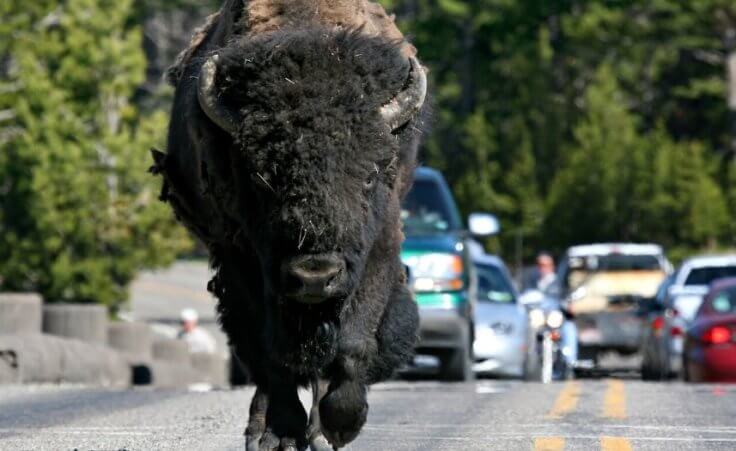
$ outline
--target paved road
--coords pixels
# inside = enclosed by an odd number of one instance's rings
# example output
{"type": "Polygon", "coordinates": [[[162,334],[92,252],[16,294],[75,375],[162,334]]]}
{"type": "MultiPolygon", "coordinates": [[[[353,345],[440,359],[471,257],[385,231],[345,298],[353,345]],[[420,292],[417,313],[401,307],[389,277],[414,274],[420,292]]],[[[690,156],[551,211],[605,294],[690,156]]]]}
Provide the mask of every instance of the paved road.
{"type": "MultiPolygon", "coordinates": [[[[652,384],[631,380],[584,380],[547,385],[500,381],[480,381],[470,384],[442,384],[428,381],[414,382],[399,381],[377,385],[370,393],[371,413],[363,434],[346,449],[355,451],[392,450],[618,450],[736,450],[736,386],[716,386],[672,384],[652,384]]],[[[76,387],[0,387],[0,450],[240,450],[251,389],[205,392],[132,390],[114,391],[76,387]]],[[[309,403],[309,395],[305,392],[303,402],[309,403]]]]}
{"type": "Polygon", "coordinates": [[[185,308],[195,309],[199,314],[201,326],[208,330],[216,340],[220,351],[227,354],[226,338],[217,325],[215,318],[215,299],[206,290],[206,286],[212,275],[205,261],[178,261],[169,268],[155,271],[147,271],[140,274],[132,284],[129,309],[125,314],[128,318],[151,323],[157,332],[166,336],[175,336],[178,326],[180,311],[185,308]]]}

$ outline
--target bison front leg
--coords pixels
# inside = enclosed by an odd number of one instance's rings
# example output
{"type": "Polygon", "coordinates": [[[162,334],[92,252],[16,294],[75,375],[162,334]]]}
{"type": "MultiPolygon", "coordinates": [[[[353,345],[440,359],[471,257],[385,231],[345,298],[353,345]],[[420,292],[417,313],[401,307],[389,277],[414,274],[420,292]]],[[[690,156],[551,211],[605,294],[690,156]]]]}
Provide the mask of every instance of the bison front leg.
{"type": "Polygon", "coordinates": [[[309,423],[307,434],[309,442],[310,451],[332,451],[333,449],[328,442],[321,429],[321,423],[319,413],[319,406],[320,402],[327,392],[328,386],[328,382],[322,379],[315,377],[312,381],[312,392],[313,396],[312,405],[310,412],[309,423]]]}
{"type": "Polygon", "coordinates": [[[306,429],[307,418],[303,407],[298,397],[296,385],[289,379],[278,378],[269,382],[268,388],[258,386],[251,402],[248,425],[245,431],[246,445],[246,451],[301,451],[306,449],[307,436],[306,429]]]}
{"type": "Polygon", "coordinates": [[[330,442],[336,447],[341,447],[353,440],[358,434],[366,421],[368,409],[367,398],[367,385],[389,378],[397,368],[411,360],[417,340],[417,331],[419,320],[417,306],[409,290],[403,283],[398,283],[394,288],[378,324],[375,328],[374,334],[364,332],[361,336],[359,326],[347,328],[352,332],[341,339],[340,354],[332,368],[331,375],[332,379],[327,392],[320,402],[319,410],[322,431],[330,442]]]}
{"type": "Polygon", "coordinates": [[[321,423],[321,430],[335,449],[342,447],[356,438],[366,421],[368,412],[367,393],[367,388],[359,376],[357,369],[357,363],[354,358],[343,356],[338,364],[338,375],[332,379],[325,395],[319,403],[319,419],[321,423]]]}
{"type": "Polygon", "coordinates": [[[260,443],[266,429],[266,416],[268,405],[268,398],[267,391],[259,386],[256,391],[251,401],[248,424],[245,431],[246,445],[246,451],[260,451],[260,443]]]}

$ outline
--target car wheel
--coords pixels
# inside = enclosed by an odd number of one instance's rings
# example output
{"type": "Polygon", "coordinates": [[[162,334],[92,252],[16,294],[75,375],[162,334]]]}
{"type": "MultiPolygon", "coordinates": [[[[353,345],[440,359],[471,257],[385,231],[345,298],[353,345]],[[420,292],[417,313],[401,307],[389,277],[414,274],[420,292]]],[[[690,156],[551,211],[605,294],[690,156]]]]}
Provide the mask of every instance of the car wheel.
{"type": "Polygon", "coordinates": [[[440,364],[440,377],[444,380],[449,381],[462,382],[474,380],[474,375],[472,367],[471,351],[469,343],[469,332],[467,328],[462,332],[463,336],[460,341],[464,345],[460,348],[449,350],[441,357],[440,364]]]}
{"type": "Polygon", "coordinates": [[[644,360],[642,363],[641,372],[642,380],[647,381],[664,381],[669,380],[670,371],[669,367],[667,354],[660,350],[660,354],[645,356],[644,360]]]}
{"type": "Polygon", "coordinates": [[[687,360],[683,359],[682,370],[681,375],[684,382],[692,382],[689,372],[688,364],[687,360]]]}
{"type": "Polygon", "coordinates": [[[527,351],[524,362],[523,374],[523,378],[525,381],[538,382],[541,380],[541,363],[537,348],[536,337],[536,333],[532,332],[528,340],[527,351]]]}
{"type": "Polygon", "coordinates": [[[474,375],[472,370],[472,366],[467,348],[461,348],[448,351],[441,361],[441,376],[442,380],[459,382],[470,381],[474,379],[474,375]]]}
{"type": "Polygon", "coordinates": [[[650,365],[646,364],[647,365],[642,365],[641,370],[641,376],[643,381],[657,381],[661,380],[661,378],[657,371],[654,370],[650,365]]]}

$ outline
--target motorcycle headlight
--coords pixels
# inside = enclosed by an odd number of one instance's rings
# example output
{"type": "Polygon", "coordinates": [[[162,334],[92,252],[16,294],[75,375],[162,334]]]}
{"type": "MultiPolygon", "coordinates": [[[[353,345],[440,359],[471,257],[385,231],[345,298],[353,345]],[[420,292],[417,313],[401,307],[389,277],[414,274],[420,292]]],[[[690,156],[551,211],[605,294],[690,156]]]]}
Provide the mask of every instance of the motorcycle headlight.
{"type": "Polygon", "coordinates": [[[564,316],[561,312],[557,310],[553,310],[547,315],[546,324],[551,328],[557,328],[561,327],[564,322],[564,316]]]}
{"type": "Polygon", "coordinates": [[[546,319],[544,311],[540,309],[534,309],[530,311],[529,316],[530,323],[533,328],[538,328],[542,327],[545,323],[546,319]]]}
{"type": "Polygon", "coordinates": [[[455,290],[460,290],[465,286],[462,278],[463,272],[463,263],[462,259],[459,255],[442,253],[429,253],[406,257],[403,262],[409,267],[413,282],[412,288],[417,292],[433,292],[455,290]]]}

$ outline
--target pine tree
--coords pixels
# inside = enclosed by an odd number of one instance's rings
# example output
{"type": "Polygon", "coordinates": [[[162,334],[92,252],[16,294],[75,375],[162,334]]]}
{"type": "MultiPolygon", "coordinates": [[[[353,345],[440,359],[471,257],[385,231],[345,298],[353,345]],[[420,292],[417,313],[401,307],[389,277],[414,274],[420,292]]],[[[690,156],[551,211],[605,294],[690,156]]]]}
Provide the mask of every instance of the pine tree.
{"type": "Polygon", "coordinates": [[[167,263],[189,243],[184,232],[172,219],[169,211],[157,199],[157,182],[145,171],[149,165],[148,147],[162,142],[166,118],[161,112],[144,116],[130,101],[137,86],[143,81],[145,65],[139,27],[131,26],[132,0],[42,0],[31,2],[7,0],[0,7],[4,20],[0,30],[0,54],[5,62],[0,90],[0,107],[7,119],[0,123],[0,269],[3,289],[40,291],[46,301],[98,302],[114,307],[126,299],[126,286],[139,269],[167,263]]]}

